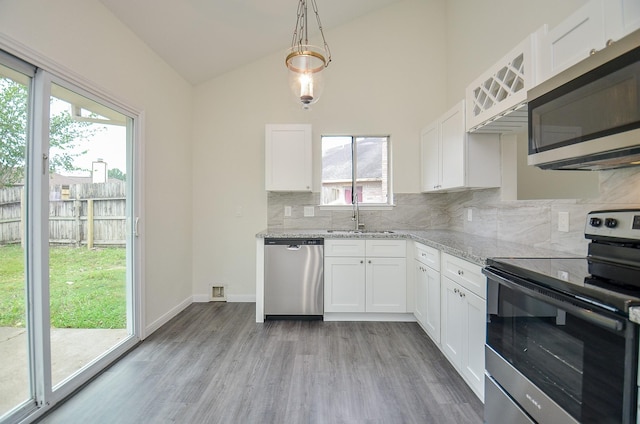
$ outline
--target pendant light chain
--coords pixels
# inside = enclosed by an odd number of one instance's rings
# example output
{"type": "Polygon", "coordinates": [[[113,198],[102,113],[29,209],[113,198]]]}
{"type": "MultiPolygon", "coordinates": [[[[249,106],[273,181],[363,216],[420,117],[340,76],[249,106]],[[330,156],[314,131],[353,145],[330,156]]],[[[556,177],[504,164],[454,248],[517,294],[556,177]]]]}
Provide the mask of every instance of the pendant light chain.
{"type": "MultiPolygon", "coordinates": [[[[307,0],[300,0],[298,5],[296,25],[294,29],[291,46],[293,50],[296,45],[299,51],[303,50],[303,45],[308,45],[307,5],[307,0]]],[[[310,0],[312,5],[313,11],[314,12],[322,40],[324,49],[327,53],[327,57],[325,67],[327,67],[331,61],[331,53],[327,42],[326,41],[316,2],[315,0],[310,0]]]]}
{"type": "Polygon", "coordinates": [[[325,67],[329,67],[328,66],[331,61],[331,53],[328,45],[325,38],[324,34],[323,29],[319,15],[317,5],[315,0],[311,0],[312,5],[316,18],[320,32],[323,42],[325,51],[327,52],[327,58],[326,62],[325,67]]]}

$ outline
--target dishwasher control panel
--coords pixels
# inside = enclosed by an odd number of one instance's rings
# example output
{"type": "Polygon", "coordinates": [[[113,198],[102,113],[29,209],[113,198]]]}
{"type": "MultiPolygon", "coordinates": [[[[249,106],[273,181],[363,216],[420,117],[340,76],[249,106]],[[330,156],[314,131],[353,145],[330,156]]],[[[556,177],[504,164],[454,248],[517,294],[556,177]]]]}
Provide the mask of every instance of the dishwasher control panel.
{"type": "Polygon", "coordinates": [[[322,238],[311,239],[293,238],[269,238],[265,239],[265,246],[278,245],[324,245],[324,239],[322,238]]]}

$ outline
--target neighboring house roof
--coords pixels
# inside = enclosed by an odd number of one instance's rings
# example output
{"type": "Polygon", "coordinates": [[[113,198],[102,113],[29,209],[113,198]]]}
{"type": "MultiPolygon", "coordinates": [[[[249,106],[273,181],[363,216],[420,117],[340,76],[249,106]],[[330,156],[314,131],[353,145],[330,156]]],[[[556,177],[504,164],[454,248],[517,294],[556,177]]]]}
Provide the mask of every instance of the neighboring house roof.
{"type": "MultiPolygon", "coordinates": [[[[82,176],[67,176],[56,173],[50,173],[50,185],[61,185],[84,184],[90,184],[93,182],[91,176],[84,177],[82,176]]],[[[108,182],[110,183],[117,182],[121,182],[123,181],[109,177],[108,182]]]]}
{"type": "MultiPolygon", "coordinates": [[[[55,173],[50,173],[50,185],[61,185],[84,184],[90,184],[93,182],[90,176],[86,177],[78,176],[67,176],[55,173]]],[[[123,183],[123,181],[118,179],[113,178],[109,178],[108,181],[110,183],[123,183]]],[[[25,185],[24,180],[21,181],[11,186],[15,187],[21,187],[25,185]]]]}
{"type": "MultiPolygon", "coordinates": [[[[365,179],[382,179],[382,167],[381,167],[384,144],[379,142],[378,139],[359,141],[357,145],[357,164],[358,178],[365,179]]],[[[351,180],[351,150],[348,146],[328,149],[323,156],[322,165],[322,181],[351,180]]]]}

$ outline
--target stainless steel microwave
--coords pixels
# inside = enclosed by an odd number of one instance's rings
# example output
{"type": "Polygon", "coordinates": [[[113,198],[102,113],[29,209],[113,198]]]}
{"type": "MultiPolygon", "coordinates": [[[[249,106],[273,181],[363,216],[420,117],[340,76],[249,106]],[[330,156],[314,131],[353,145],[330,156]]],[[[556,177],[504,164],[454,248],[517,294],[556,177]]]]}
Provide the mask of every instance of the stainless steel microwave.
{"type": "Polygon", "coordinates": [[[640,29],[592,55],[586,59],[533,88],[528,93],[528,127],[529,133],[528,164],[537,166],[543,169],[578,170],[589,170],[612,169],[640,165],[640,29]]]}

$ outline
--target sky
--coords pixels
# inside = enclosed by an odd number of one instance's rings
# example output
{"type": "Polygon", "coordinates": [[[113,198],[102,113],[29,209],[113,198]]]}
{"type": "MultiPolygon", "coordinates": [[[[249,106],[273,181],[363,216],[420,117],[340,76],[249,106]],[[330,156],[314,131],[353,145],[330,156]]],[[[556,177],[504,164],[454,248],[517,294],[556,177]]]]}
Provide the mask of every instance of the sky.
{"type": "MultiPolygon", "coordinates": [[[[76,148],[71,151],[73,152],[80,153],[86,150],[87,153],[76,158],[74,162],[74,166],[86,171],[59,172],[63,175],[90,176],[91,174],[92,162],[102,159],[106,163],[108,169],[118,169],[126,174],[126,126],[116,125],[92,124],[97,130],[93,136],[89,139],[76,141],[76,148]]],[[[71,105],[58,99],[54,99],[51,104],[51,114],[56,114],[65,111],[71,112],[71,105]]],[[[51,154],[56,154],[52,149],[51,154]]]]}

